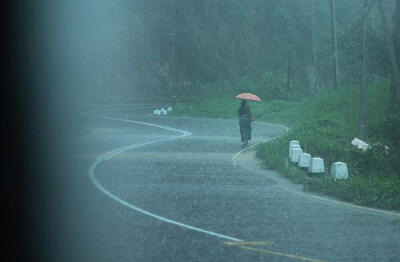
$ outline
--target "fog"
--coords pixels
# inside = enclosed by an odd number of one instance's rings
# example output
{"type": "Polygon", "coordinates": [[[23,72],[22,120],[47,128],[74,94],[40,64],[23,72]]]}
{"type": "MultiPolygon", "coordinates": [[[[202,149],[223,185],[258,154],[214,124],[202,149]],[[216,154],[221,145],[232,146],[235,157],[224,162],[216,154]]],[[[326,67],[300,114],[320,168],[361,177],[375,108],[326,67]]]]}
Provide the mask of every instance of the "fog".
{"type": "MultiPolygon", "coordinates": [[[[10,214],[10,249],[16,259],[44,261],[163,261],[164,253],[166,261],[216,261],[254,261],[258,258],[226,251],[227,239],[240,240],[263,240],[260,231],[283,243],[291,237],[303,242],[301,235],[311,232],[293,226],[295,216],[304,216],[314,230],[319,225],[336,221],[333,216],[368,216],[368,229],[353,228],[353,221],[344,227],[364,241],[366,232],[371,229],[382,242],[361,242],[366,249],[374,244],[380,245],[387,261],[399,254],[387,246],[399,244],[399,237],[379,235],[383,232],[399,232],[398,224],[385,217],[381,231],[373,229],[378,220],[373,214],[332,207],[326,208],[305,202],[298,205],[310,211],[297,210],[294,198],[281,192],[293,189],[270,173],[271,179],[242,180],[246,171],[230,164],[232,156],[241,154],[239,129],[237,122],[239,101],[234,98],[239,93],[256,93],[262,102],[249,102],[255,121],[251,146],[263,160],[264,165],[283,173],[283,162],[272,163],[267,157],[280,151],[255,146],[267,139],[283,137],[286,149],[289,140],[303,139],[311,153],[323,156],[330,165],[335,161],[349,161],[350,177],[366,184],[383,188],[374,200],[333,197],[365,206],[399,211],[398,165],[396,159],[400,155],[399,128],[400,2],[396,0],[380,1],[369,0],[335,1],[295,0],[291,1],[259,0],[250,1],[230,0],[88,0],[48,1],[14,1],[7,6],[7,83],[2,87],[9,92],[6,124],[11,127],[7,138],[7,172],[6,213],[10,214]],[[388,145],[391,154],[365,155],[352,149],[350,141],[355,136],[371,144],[388,145]],[[266,194],[268,199],[282,199],[290,210],[271,202],[272,211],[253,202],[247,205],[243,199],[263,200],[266,194]],[[164,117],[152,115],[153,110],[172,108],[164,117]],[[325,211],[321,221],[308,217],[311,212],[325,211]],[[265,225],[260,213],[274,221],[276,227],[265,225]],[[287,215],[283,225],[269,213],[287,215]],[[194,177],[176,178],[183,174],[204,175],[204,180],[194,177]],[[214,245],[208,237],[216,235],[223,240],[214,245]],[[139,171],[147,175],[148,180],[133,176],[139,171]],[[182,206],[169,206],[178,198],[182,199],[182,206]],[[149,209],[144,211],[134,205],[135,200],[149,209]],[[149,242],[154,242],[156,252],[149,251],[149,242]],[[231,174],[222,182],[214,177],[231,174]],[[238,209],[246,210],[235,221],[238,209]],[[202,249],[213,250],[202,258],[202,249]],[[203,217],[191,217],[198,210],[203,217]],[[196,235],[207,231],[205,239],[196,235]],[[320,130],[315,140],[312,131],[320,130]],[[105,214],[109,209],[113,216],[105,214]]],[[[317,247],[301,246],[297,259],[320,257],[325,260],[351,261],[346,248],[342,257],[317,247]]],[[[316,235],[327,246],[336,246],[342,239],[333,229],[316,235]],[[324,233],[335,235],[330,241],[324,238],[324,233]]],[[[280,246],[278,242],[275,251],[287,254],[277,258],[288,259],[298,250],[296,245],[280,246]]],[[[374,261],[374,254],[367,253],[365,260],[374,261]]],[[[321,185],[328,180],[321,178],[321,185]]]]}

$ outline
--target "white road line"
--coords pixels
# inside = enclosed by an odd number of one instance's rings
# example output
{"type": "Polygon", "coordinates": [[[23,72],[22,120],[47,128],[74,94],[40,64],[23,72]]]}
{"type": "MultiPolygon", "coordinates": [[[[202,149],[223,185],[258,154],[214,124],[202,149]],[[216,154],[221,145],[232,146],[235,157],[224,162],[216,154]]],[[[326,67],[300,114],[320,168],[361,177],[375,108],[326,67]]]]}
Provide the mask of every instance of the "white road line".
{"type": "Polygon", "coordinates": [[[84,112],[83,114],[87,116],[96,117],[98,117],[91,114],[92,113],[108,112],[117,111],[129,110],[138,109],[150,109],[163,107],[167,107],[166,105],[162,106],[158,105],[160,106],[152,106],[134,107],[130,106],[122,107],[113,107],[106,109],[100,109],[92,110],[88,112],[84,112]]]}
{"type": "Polygon", "coordinates": [[[123,205],[129,208],[148,216],[158,219],[162,221],[195,231],[203,233],[220,238],[233,241],[239,242],[243,241],[243,240],[214,232],[186,224],[154,214],[132,204],[120,198],[113,194],[105,188],[104,188],[95,175],[95,170],[98,165],[103,161],[108,160],[125,151],[140,147],[147,145],[178,139],[191,135],[191,132],[170,127],[151,123],[117,118],[103,117],[91,115],[90,113],[86,113],[87,116],[92,117],[120,121],[145,125],[175,132],[181,133],[182,135],[164,139],[160,139],[142,143],[129,145],[111,150],[100,156],[96,160],[89,168],[89,176],[94,185],[102,192],[111,198],[123,205]]]}

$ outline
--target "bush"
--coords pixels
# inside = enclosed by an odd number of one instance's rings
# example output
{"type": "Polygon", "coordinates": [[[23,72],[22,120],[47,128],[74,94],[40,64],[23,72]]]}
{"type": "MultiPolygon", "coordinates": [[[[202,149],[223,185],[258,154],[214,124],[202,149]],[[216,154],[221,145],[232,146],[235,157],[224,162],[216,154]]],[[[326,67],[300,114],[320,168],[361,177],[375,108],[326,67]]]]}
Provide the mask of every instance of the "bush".
{"type": "Polygon", "coordinates": [[[397,145],[400,139],[400,119],[396,113],[392,115],[385,112],[386,102],[382,97],[386,87],[377,85],[372,88],[371,95],[368,100],[370,105],[374,106],[368,116],[368,141],[372,148],[364,152],[354,148],[350,143],[353,138],[357,136],[358,130],[356,117],[358,105],[356,97],[349,96],[347,91],[329,92],[313,99],[300,102],[287,103],[284,107],[291,107],[283,112],[283,119],[293,119],[294,127],[285,135],[278,139],[268,143],[261,144],[257,149],[257,157],[261,158],[267,168],[275,169],[288,178],[303,183],[305,190],[332,196],[342,200],[352,202],[356,204],[380,208],[400,210],[400,160],[397,145]],[[304,150],[314,156],[321,156],[324,160],[327,171],[332,163],[338,161],[346,162],[349,169],[349,180],[335,181],[327,174],[320,176],[311,176],[306,173],[301,174],[300,178],[290,175],[287,162],[288,154],[289,140],[299,140],[304,150]],[[385,151],[384,144],[390,147],[389,154],[385,151]]]}
{"type": "Polygon", "coordinates": [[[386,178],[372,177],[368,179],[355,176],[351,176],[348,180],[336,180],[336,181],[329,177],[325,177],[321,179],[309,179],[304,184],[304,190],[329,195],[341,200],[354,203],[360,205],[368,206],[378,208],[400,210],[400,182],[397,178],[391,177],[386,178]]]}

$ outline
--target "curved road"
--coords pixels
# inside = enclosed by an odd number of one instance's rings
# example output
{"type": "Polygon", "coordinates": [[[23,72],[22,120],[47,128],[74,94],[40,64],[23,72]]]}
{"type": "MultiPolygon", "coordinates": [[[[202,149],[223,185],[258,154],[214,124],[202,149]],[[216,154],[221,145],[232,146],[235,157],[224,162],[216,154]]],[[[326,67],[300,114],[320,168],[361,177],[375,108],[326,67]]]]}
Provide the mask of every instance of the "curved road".
{"type": "MultiPolygon", "coordinates": [[[[138,108],[129,110],[108,110],[93,112],[87,116],[86,127],[90,132],[79,137],[80,151],[76,158],[76,165],[87,173],[87,182],[80,185],[82,204],[82,226],[78,228],[80,237],[76,249],[84,261],[298,261],[400,261],[400,218],[397,214],[383,213],[322,200],[310,194],[303,193],[297,186],[292,185],[272,171],[263,170],[259,168],[251,150],[241,153],[237,121],[154,116],[150,114],[153,108],[138,108]]],[[[263,123],[255,123],[253,144],[260,140],[275,137],[285,132],[282,127],[263,123]]]]}

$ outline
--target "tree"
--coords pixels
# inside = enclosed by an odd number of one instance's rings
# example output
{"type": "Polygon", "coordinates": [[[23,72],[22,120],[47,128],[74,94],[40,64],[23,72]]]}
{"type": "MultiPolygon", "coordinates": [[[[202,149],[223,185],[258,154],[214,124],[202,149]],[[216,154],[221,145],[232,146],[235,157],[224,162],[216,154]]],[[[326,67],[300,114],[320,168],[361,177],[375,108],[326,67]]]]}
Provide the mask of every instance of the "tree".
{"type": "MultiPolygon", "coordinates": [[[[390,34],[386,18],[385,12],[384,12],[382,0],[378,0],[379,2],[379,11],[384,33],[385,40],[385,44],[387,51],[389,55],[390,61],[392,68],[392,73],[391,71],[392,79],[392,87],[391,89],[390,104],[393,111],[394,107],[396,100],[396,91],[399,87],[400,83],[400,78],[399,69],[394,48],[393,39],[394,39],[390,34]]],[[[396,3],[396,12],[398,15],[399,2],[398,0],[396,3]]]]}
{"type": "Polygon", "coordinates": [[[361,140],[365,140],[366,118],[366,102],[367,92],[366,79],[367,45],[367,38],[368,20],[368,16],[370,8],[369,7],[368,0],[364,0],[363,7],[363,19],[362,42],[362,62],[361,77],[360,94],[359,125],[359,136],[361,140]]]}
{"type": "MultiPolygon", "coordinates": [[[[337,88],[360,81],[360,75],[354,72],[359,69],[362,61],[362,34],[356,33],[361,31],[363,23],[362,1],[318,1],[314,0],[298,1],[253,0],[245,3],[239,0],[204,0],[200,1],[174,0],[167,1],[157,0],[140,1],[141,9],[136,11],[142,22],[141,28],[149,32],[171,32],[175,35],[149,33],[146,38],[131,40],[138,42],[135,46],[137,57],[142,60],[136,64],[135,72],[152,93],[163,94],[180,94],[187,93],[190,97],[194,91],[214,86],[229,87],[250,86],[262,95],[278,98],[286,97],[286,92],[289,88],[291,94],[303,95],[313,93],[322,86],[328,83],[337,88]],[[275,80],[274,88],[281,91],[273,93],[268,84],[272,82],[269,76],[275,80]],[[290,75],[287,79],[289,52],[291,54],[290,75]],[[153,79],[160,78],[158,82],[145,81],[149,78],[153,79]],[[162,71],[162,79],[158,75],[162,71]]],[[[391,72],[388,64],[389,58],[381,54],[382,32],[371,24],[368,30],[369,54],[371,58],[367,64],[369,70],[376,70],[372,72],[383,77],[391,72]]]]}
{"type": "MultiPolygon", "coordinates": [[[[396,64],[399,69],[400,65],[400,0],[396,0],[396,6],[395,11],[393,17],[393,43],[394,53],[396,60],[396,64]]],[[[390,100],[391,109],[394,110],[397,97],[397,94],[400,88],[400,84],[398,76],[397,79],[397,83],[396,81],[395,70],[392,70],[391,73],[391,102],[390,100]]]]}
{"type": "Polygon", "coordinates": [[[338,73],[338,62],[337,43],[336,24],[336,2],[335,0],[331,0],[331,13],[332,23],[331,21],[332,27],[332,40],[334,64],[334,88],[337,89],[338,87],[338,80],[339,78],[338,73]]]}
{"type": "Polygon", "coordinates": [[[290,100],[292,96],[291,95],[291,84],[292,64],[292,55],[289,51],[288,57],[287,68],[287,79],[286,83],[287,95],[288,100],[290,100]]]}
{"type": "Polygon", "coordinates": [[[316,29],[315,4],[315,0],[311,0],[311,18],[312,28],[311,32],[312,36],[312,48],[313,68],[312,79],[311,88],[312,88],[311,92],[314,93],[318,92],[319,82],[318,61],[317,52],[316,33],[316,29]]]}

